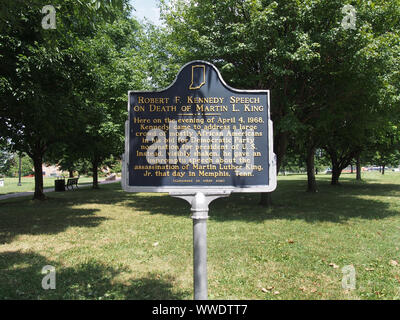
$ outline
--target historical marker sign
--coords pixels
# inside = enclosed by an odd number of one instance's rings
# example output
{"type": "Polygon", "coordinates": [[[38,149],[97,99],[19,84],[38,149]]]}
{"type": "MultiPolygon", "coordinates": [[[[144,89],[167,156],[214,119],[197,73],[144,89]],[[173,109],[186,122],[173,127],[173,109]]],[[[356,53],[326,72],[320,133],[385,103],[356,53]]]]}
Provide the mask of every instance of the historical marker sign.
{"type": "Polygon", "coordinates": [[[272,143],[272,122],[269,115],[269,90],[237,90],[226,85],[216,67],[204,61],[193,61],[184,66],[171,86],[159,92],[129,92],[128,103],[129,118],[126,124],[125,154],[123,155],[122,178],[123,190],[130,192],[168,192],[172,196],[184,199],[191,204],[193,227],[194,298],[200,300],[207,299],[207,230],[206,225],[209,203],[218,198],[227,196],[232,192],[270,192],[276,188],[276,163],[272,143]]]}
{"type": "Polygon", "coordinates": [[[182,68],[173,84],[164,90],[155,92],[144,92],[130,91],[128,101],[129,119],[126,124],[126,141],[123,169],[122,186],[126,192],[208,192],[225,190],[229,192],[270,192],[276,188],[276,168],[272,142],[272,123],[269,112],[269,90],[239,90],[231,88],[225,83],[216,67],[204,61],[194,61],[187,64],[182,68]]]}

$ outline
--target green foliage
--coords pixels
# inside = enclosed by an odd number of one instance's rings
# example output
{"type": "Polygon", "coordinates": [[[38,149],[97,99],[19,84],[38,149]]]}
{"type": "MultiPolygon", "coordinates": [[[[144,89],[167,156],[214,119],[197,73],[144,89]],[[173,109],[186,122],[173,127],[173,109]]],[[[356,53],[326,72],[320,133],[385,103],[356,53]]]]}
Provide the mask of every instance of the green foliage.
{"type": "MultiPolygon", "coordinates": [[[[9,177],[18,177],[19,173],[19,155],[13,154],[9,161],[9,166],[8,164],[7,170],[5,170],[3,174],[9,177]]],[[[33,174],[33,163],[32,159],[28,156],[27,155],[23,155],[21,159],[21,176],[25,176],[33,174]]]]}
{"type": "Polygon", "coordinates": [[[142,88],[150,91],[159,90],[165,88],[171,84],[175,78],[179,70],[182,66],[183,56],[185,51],[182,47],[178,46],[166,27],[155,26],[150,24],[145,26],[141,50],[142,60],[146,65],[146,79],[147,81],[142,88]]]}
{"type": "Polygon", "coordinates": [[[400,131],[398,126],[394,125],[389,122],[389,123],[374,134],[371,140],[371,148],[370,148],[364,152],[364,160],[374,165],[385,166],[393,166],[398,167],[400,163],[400,131]]]}
{"type": "MultiPolygon", "coordinates": [[[[110,135],[120,124],[115,125],[112,118],[104,115],[101,103],[90,105],[89,95],[96,95],[100,98],[100,92],[93,89],[114,88],[105,84],[115,82],[111,79],[99,79],[94,71],[101,71],[89,61],[93,56],[88,57],[85,42],[95,37],[104,26],[124,17],[128,19],[130,7],[127,0],[110,1],[106,0],[89,1],[56,0],[51,3],[56,9],[56,30],[44,30],[41,25],[41,8],[45,5],[44,1],[21,1],[5,0],[0,3],[0,12],[8,14],[0,16],[0,47],[3,67],[0,71],[0,92],[2,108],[0,110],[0,137],[10,140],[10,149],[27,153],[39,168],[45,153],[56,145],[62,147],[80,134],[80,143],[75,150],[80,150],[86,145],[92,145],[91,139],[83,138],[81,128],[86,128],[87,123],[100,123],[101,127],[97,131],[110,135]],[[96,85],[103,80],[102,88],[96,85]]],[[[113,56],[105,51],[108,61],[94,60],[100,64],[113,61],[113,56]]],[[[41,194],[42,184],[39,178],[37,189],[39,195],[41,194]]],[[[109,144],[118,145],[117,139],[110,139],[109,144]]],[[[114,75],[121,71],[114,65],[110,65],[109,68],[116,68],[114,75]]],[[[108,91],[112,96],[117,101],[122,98],[108,91]]],[[[68,152],[74,152],[73,147],[68,152]]]]}
{"type": "Polygon", "coordinates": [[[372,1],[357,1],[352,3],[357,10],[356,30],[345,30],[341,25],[344,15],[341,9],[349,2],[344,0],[311,0],[302,2],[295,0],[272,1],[268,0],[227,0],[223,1],[201,0],[179,0],[172,3],[163,1],[163,16],[171,33],[171,39],[182,52],[178,59],[184,62],[194,59],[208,60],[219,66],[224,77],[235,87],[249,89],[271,89],[271,116],[274,123],[274,147],[278,157],[278,168],[282,162],[291,138],[296,137],[297,152],[303,152],[312,147],[323,147],[328,151],[339,170],[347,166],[354,156],[363,149],[371,147],[370,138],[375,130],[384,126],[394,113],[399,114],[400,89],[398,85],[400,70],[400,51],[399,40],[400,2],[396,0],[372,1]]]}
{"type": "Polygon", "coordinates": [[[122,163],[120,159],[113,157],[115,156],[110,156],[110,158],[106,159],[103,164],[109,168],[111,173],[121,173],[122,169],[122,163]]]}
{"type": "Polygon", "coordinates": [[[85,55],[85,61],[88,71],[86,77],[90,85],[85,91],[80,91],[83,112],[78,131],[77,129],[66,144],[61,158],[68,158],[73,162],[80,160],[88,160],[91,164],[93,170],[101,166],[104,161],[112,156],[120,157],[124,150],[125,122],[127,118],[126,102],[128,90],[143,88],[146,84],[146,65],[141,50],[143,38],[143,31],[141,26],[134,20],[121,15],[111,23],[105,21],[91,38],[82,39],[78,43],[79,50],[85,55]]]}
{"type": "Polygon", "coordinates": [[[14,159],[13,155],[5,150],[1,150],[0,148],[0,176],[3,175],[8,175],[11,167],[13,165],[14,159]]]}
{"type": "Polygon", "coordinates": [[[264,0],[191,0],[161,1],[162,17],[166,23],[166,27],[142,26],[130,16],[129,0],[53,0],[52,5],[56,8],[57,26],[56,30],[44,30],[41,26],[41,9],[46,3],[40,0],[24,1],[3,0],[0,4],[0,49],[3,67],[0,71],[0,140],[8,142],[8,150],[25,152],[38,163],[44,158],[65,168],[77,168],[82,161],[89,161],[97,167],[111,157],[118,158],[123,153],[127,90],[158,90],[170,84],[182,64],[194,59],[203,59],[216,64],[229,84],[240,89],[271,89],[271,116],[274,123],[274,144],[279,166],[302,161],[307,150],[322,148],[330,155],[333,167],[344,168],[359,152],[378,153],[381,160],[394,146],[381,140],[392,126],[399,127],[400,117],[400,4],[399,0],[359,1],[352,2],[357,11],[356,30],[344,30],[341,23],[344,16],[341,10],[348,0],[284,0],[280,1],[264,0]],[[285,153],[291,158],[284,162],[285,153]]]}

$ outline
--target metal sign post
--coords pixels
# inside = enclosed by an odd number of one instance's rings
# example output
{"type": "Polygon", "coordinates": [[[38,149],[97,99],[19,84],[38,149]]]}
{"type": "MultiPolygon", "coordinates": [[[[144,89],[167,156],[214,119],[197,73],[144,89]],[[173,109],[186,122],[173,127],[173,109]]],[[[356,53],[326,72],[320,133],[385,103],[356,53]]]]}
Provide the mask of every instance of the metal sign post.
{"type": "Polygon", "coordinates": [[[216,199],[229,196],[230,192],[221,191],[221,193],[214,193],[210,194],[199,192],[195,194],[174,193],[170,193],[170,196],[183,199],[189,202],[191,206],[193,225],[193,253],[194,287],[194,300],[207,300],[208,296],[207,290],[208,286],[207,275],[207,223],[209,207],[208,207],[211,202],[216,199]]]}
{"type": "Polygon", "coordinates": [[[241,90],[232,88],[225,83],[216,67],[206,61],[192,61],[182,67],[173,83],[168,87],[160,91],[149,92],[143,91],[128,91],[128,119],[125,125],[125,152],[122,158],[122,187],[127,192],[162,192],[187,201],[191,204],[193,227],[194,299],[199,300],[207,300],[207,232],[208,206],[215,199],[228,196],[234,192],[252,193],[257,192],[272,192],[276,187],[276,157],[273,151],[273,126],[270,116],[270,90],[241,90]]]}

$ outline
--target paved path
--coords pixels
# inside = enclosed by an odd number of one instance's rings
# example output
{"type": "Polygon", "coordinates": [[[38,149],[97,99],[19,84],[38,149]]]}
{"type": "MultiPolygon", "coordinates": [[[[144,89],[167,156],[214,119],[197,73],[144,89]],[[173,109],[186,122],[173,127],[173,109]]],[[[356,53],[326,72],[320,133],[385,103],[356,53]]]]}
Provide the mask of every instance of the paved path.
{"type": "MultiPolygon", "coordinates": [[[[13,198],[27,196],[33,195],[35,193],[32,191],[28,192],[25,192],[13,193],[2,195],[0,195],[0,200],[8,199],[13,198]]],[[[112,181],[107,181],[105,180],[99,181],[99,184],[106,184],[120,182],[121,179],[119,177],[119,179],[112,181]]],[[[78,188],[82,188],[91,187],[92,185],[92,183],[88,183],[90,184],[86,184],[78,185],[78,188]]],[[[45,193],[52,192],[56,191],[54,187],[51,188],[47,188],[43,190],[44,192],[45,193]]]]}

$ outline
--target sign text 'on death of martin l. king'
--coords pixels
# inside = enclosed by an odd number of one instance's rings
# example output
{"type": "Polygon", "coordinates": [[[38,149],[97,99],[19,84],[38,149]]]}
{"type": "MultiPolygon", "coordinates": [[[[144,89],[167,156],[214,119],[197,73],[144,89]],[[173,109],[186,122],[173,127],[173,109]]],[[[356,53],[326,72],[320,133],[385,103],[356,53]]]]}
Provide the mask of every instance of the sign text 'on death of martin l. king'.
{"type": "Polygon", "coordinates": [[[270,192],[276,188],[276,164],[273,146],[272,122],[270,119],[268,90],[240,90],[231,88],[225,83],[216,67],[204,61],[194,61],[187,64],[181,69],[172,85],[163,90],[155,92],[146,92],[130,91],[128,97],[129,119],[126,123],[125,153],[123,157],[122,184],[125,191],[132,192],[187,192],[191,190],[203,192],[226,190],[232,192],[270,192]]]}

